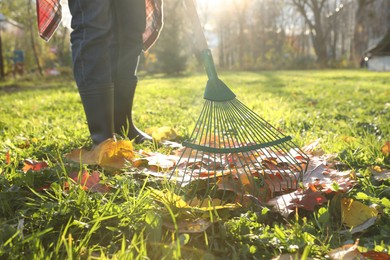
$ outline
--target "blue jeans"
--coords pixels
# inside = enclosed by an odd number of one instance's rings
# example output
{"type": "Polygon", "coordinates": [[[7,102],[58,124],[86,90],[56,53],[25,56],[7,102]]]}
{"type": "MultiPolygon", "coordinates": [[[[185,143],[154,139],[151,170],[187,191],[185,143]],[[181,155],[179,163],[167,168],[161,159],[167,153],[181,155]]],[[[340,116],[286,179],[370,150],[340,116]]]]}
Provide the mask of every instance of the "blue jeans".
{"type": "Polygon", "coordinates": [[[69,6],[72,17],[71,25],[73,29],[71,36],[73,66],[74,76],[79,90],[88,92],[94,89],[112,85],[116,80],[135,80],[139,57],[143,47],[142,34],[145,28],[146,13],[145,8],[145,0],[69,0],[69,6]]]}

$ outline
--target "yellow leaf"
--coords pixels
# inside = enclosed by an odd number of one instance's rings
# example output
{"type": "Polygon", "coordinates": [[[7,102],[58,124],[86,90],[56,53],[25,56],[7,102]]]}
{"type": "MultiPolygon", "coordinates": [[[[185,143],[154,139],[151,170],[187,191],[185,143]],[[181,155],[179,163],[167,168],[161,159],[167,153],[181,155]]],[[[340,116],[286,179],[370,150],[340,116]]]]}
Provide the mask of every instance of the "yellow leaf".
{"type": "Polygon", "coordinates": [[[341,201],[341,207],[342,221],[346,226],[351,227],[356,227],[362,224],[368,220],[374,217],[377,217],[378,213],[377,209],[368,206],[358,201],[348,198],[343,198],[341,201]]]}
{"type": "Polygon", "coordinates": [[[114,141],[113,139],[109,139],[104,142],[95,148],[96,152],[98,153],[98,157],[97,164],[103,167],[113,168],[118,169],[123,168],[127,162],[131,160],[134,156],[132,142],[126,140],[114,141]]]}
{"type": "Polygon", "coordinates": [[[173,128],[166,126],[165,126],[158,128],[157,127],[147,128],[145,132],[153,137],[153,139],[157,141],[158,142],[169,140],[174,140],[177,136],[176,132],[173,128]]]}
{"type": "Polygon", "coordinates": [[[131,160],[134,156],[133,146],[131,141],[123,140],[117,141],[113,139],[108,139],[91,150],[90,151],[83,149],[76,149],[65,156],[66,158],[75,162],[93,165],[97,164],[103,167],[118,169],[125,167],[126,163],[131,160]]]}
{"type": "Polygon", "coordinates": [[[357,139],[355,137],[349,136],[343,136],[341,137],[344,142],[348,143],[352,143],[356,141],[357,139]]]}
{"type": "Polygon", "coordinates": [[[164,190],[159,190],[151,188],[150,191],[151,191],[151,195],[157,200],[165,204],[167,204],[173,206],[177,208],[191,208],[181,197],[170,191],[166,189],[164,190]]]}
{"type": "Polygon", "coordinates": [[[240,204],[236,203],[236,204],[229,203],[225,203],[221,200],[216,198],[214,199],[208,199],[200,200],[196,198],[190,202],[190,206],[197,209],[201,211],[209,211],[223,209],[232,209],[240,207],[240,204]]]}

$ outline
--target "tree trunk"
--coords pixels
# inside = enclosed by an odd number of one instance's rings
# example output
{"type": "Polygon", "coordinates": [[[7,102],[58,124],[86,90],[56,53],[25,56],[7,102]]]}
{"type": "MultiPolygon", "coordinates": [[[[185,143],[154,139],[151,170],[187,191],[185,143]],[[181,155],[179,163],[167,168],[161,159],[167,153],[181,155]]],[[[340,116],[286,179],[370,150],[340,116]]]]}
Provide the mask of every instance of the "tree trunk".
{"type": "Polygon", "coordinates": [[[373,2],[372,0],[358,0],[358,7],[356,12],[353,44],[353,59],[355,64],[360,64],[360,62],[362,58],[363,53],[366,49],[368,45],[368,34],[366,25],[365,21],[367,8],[369,4],[373,2]]]}
{"type": "Polygon", "coordinates": [[[318,64],[322,67],[328,65],[328,56],[326,42],[326,34],[325,34],[321,19],[322,19],[322,12],[325,0],[318,1],[316,0],[292,0],[293,4],[295,5],[299,12],[303,17],[309,27],[315,53],[316,53],[317,59],[318,64]],[[306,8],[310,8],[313,14],[314,20],[310,19],[307,13],[306,8]]]}

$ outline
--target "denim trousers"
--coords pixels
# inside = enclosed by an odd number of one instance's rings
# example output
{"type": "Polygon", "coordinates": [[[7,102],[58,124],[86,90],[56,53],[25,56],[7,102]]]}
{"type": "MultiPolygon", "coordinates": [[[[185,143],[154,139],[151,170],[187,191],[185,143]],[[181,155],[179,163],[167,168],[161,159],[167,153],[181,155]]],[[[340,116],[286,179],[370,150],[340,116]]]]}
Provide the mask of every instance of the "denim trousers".
{"type": "Polygon", "coordinates": [[[139,58],[143,45],[142,35],[145,29],[146,21],[145,0],[68,0],[69,6],[72,17],[71,26],[73,30],[71,34],[71,41],[73,68],[75,80],[80,91],[86,92],[93,91],[94,88],[103,88],[106,86],[112,86],[113,82],[117,81],[136,80],[136,72],[139,58]]]}

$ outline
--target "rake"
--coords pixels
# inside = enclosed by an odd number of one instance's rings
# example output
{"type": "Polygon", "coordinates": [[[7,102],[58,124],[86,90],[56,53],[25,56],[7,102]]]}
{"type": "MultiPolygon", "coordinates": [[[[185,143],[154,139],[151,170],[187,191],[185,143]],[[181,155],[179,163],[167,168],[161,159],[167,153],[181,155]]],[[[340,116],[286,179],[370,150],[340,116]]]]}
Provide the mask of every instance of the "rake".
{"type": "Polygon", "coordinates": [[[189,139],[183,143],[183,148],[179,152],[179,159],[169,178],[176,181],[177,192],[184,194],[189,200],[201,203],[207,199],[218,199],[226,201],[242,202],[247,197],[265,201],[279,193],[284,193],[297,188],[306,171],[309,159],[292,141],[292,137],[283,134],[237,99],[235,94],[219,78],[193,0],[184,0],[187,12],[194,27],[195,41],[196,45],[199,49],[199,56],[207,73],[208,79],[204,94],[205,102],[200,115],[189,139]]]}

